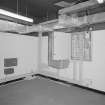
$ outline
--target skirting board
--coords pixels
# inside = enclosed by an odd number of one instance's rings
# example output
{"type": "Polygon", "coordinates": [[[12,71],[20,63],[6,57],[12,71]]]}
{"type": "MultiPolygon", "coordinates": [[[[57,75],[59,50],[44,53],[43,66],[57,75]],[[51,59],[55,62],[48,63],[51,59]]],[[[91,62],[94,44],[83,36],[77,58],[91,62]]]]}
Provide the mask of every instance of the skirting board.
{"type": "Polygon", "coordinates": [[[84,89],[98,93],[105,95],[105,92],[103,91],[98,90],[87,87],[83,86],[82,85],[71,82],[66,81],[61,79],[53,78],[55,77],[48,76],[41,74],[36,74],[36,76],[37,76],[49,79],[55,81],[59,83],[59,81],[62,85],[62,83],[65,84],[74,86],[84,89]]]}
{"type": "MultiPolygon", "coordinates": [[[[43,74],[39,73],[40,74],[36,73],[38,74],[32,73],[34,74],[30,74],[33,78],[34,79],[36,78],[34,77],[39,77],[46,78],[52,80],[57,83],[63,84],[68,86],[69,85],[70,85],[84,89],[98,93],[105,95],[105,92],[103,91],[98,90],[94,89],[88,87],[82,86],[78,83],[77,85],[77,83],[69,82],[65,80],[60,79],[52,77],[53,76],[48,76],[42,73],[43,74]]],[[[25,77],[26,79],[26,75],[22,76],[17,78],[15,78],[11,80],[6,81],[2,81],[2,84],[0,81],[0,86],[4,86],[9,84],[15,82],[22,80],[26,80],[25,77]]]]}

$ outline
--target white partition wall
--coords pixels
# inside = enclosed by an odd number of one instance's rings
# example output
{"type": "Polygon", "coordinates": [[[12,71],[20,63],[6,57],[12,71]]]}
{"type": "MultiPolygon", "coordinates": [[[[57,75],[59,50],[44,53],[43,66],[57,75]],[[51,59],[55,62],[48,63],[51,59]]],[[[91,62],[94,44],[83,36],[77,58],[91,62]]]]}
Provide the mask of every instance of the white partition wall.
{"type": "MultiPolygon", "coordinates": [[[[105,48],[104,50],[105,42],[105,30],[101,30],[97,31],[93,31],[91,34],[91,45],[92,49],[91,53],[92,57],[90,61],[86,61],[80,62],[82,61],[71,60],[71,35],[69,32],[69,39],[68,43],[69,47],[66,51],[65,49],[65,54],[67,54],[68,53],[70,62],[68,68],[62,69],[57,69],[50,66],[48,66],[48,37],[43,37],[42,42],[42,68],[41,73],[46,74],[44,75],[52,76],[52,77],[64,80],[78,84],[84,86],[95,89],[102,91],[105,91],[105,59],[105,48]],[[81,75],[82,77],[82,78],[80,77],[81,75]],[[82,70],[82,75],[81,73],[82,70]],[[66,52],[67,50],[68,52],[66,52]]],[[[61,43],[60,46],[58,46],[61,40],[57,40],[59,41],[56,41],[56,45],[58,42],[58,45],[55,47],[58,47],[56,51],[58,50],[59,52],[63,47],[67,48],[63,45],[65,45],[65,43],[61,43]]],[[[65,37],[67,37],[66,33],[64,36],[65,37]]],[[[64,55],[64,52],[63,53],[64,55]]]]}
{"type": "Polygon", "coordinates": [[[43,73],[47,75],[54,76],[55,78],[59,78],[63,79],[62,78],[66,80],[73,79],[73,63],[70,59],[70,45],[71,47],[70,42],[70,33],[65,33],[67,34],[59,32],[56,32],[54,33],[56,38],[55,39],[56,42],[54,43],[58,45],[55,45],[54,55],[54,59],[55,59],[59,60],[62,55],[64,57],[61,59],[65,59],[63,58],[67,59],[67,57],[70,61],[70,63],[68,67],[69,68],[62,69],[58,69],[48,66],[48,37],[43,37],[42,42],[42,69],[41,73],[43,73]],[[64,35],[60,38],[60,34],[64,35]],[[60,53],[61,51],[61,56],[59,55],[60,53]]]}
{"type": "Polygon", "coordinates": [[[70,35],[67,33],[59,32],[55,32],[54,35],[54,58],[55,60],[64,59],[68,59],[69,57],[69,50],[70,44],[69,46],[70,39],[70,35]]]}
{"type": "Polygon", "coordinates": [[[24,75],[26,75],[32,73],[41,73],[45,75],[64,80],[77,84],[81,85],[95,89],[102,91],[105,91],[105,82],[104,84],[105,76],[105,51],[104,47],[105,43],[105,30],[99,30],[97,31],[93,31],[91,35],[91,45],[92,49],[91,54],[92,57],[90,61],[84,61],[72,60],[71,57],[71,33],[64,33],[62,32],[63,37],[61,39],[58,34],[58,33],[54,32],[55,36],[58,35],[54,41],[55,41],[55,45],[54,55],[55,53],[54,59],[58,59],[57,60],[61,59],[61,57],[62,56],[63,58],[69,59],[69,64],[67,68],[59,69],[52,67],[48,65],[48,55],[49,57],[48,50],[48,36],[46,36],[42,37],[41,42],[42,40],[41,47],[41,70],[38,72],[39,52],[38,53],[39,50],[38,37],[34,37],[30,36],[20,35],[8,33],[4,33],[0,32],[0,82],[10,79],[15,79],[24,75]],[[17,58],[17,66],[7,67],[4,66],[4,59],[8,59],[9,58],[17,58]],[[6,69],[7,68],[14,68],[14,73],[7,75],[4,74],[4,69],[6,69]],[[60,55],[60,51],[61,52],[61,56],[60,55]],[[82,74],[81,72],[82,70],[82,74]]]}
{"type": "Polygon", "coordinates": [[[7,33],[4,33],[0,32],[0,80],[3,80],[7,78],[14,78],[23,77],[21,76],[29,73],[35,73],[37,69],[37,64],[38,56],[37,58],[38,50],[38,37],[34,37],[30,36],[22,35],[7,33]],[[17,66],[9,67],[4,67],[4,59],[8,59],[9,58],[17,58],[17,66]],[[4,71],[4,69],[8,68],[14,68],[14,73],[12,74],[6,75],[5,76],[4,71]]]}
{"type": "Polygon", "coordinates": [[[90,62],[84,62],[83,65],[83,76],[84,80],[88,82],[90,81],[90,87],[95,89],[105,91],[105,46],[104,48],[105,44],[105,30],[101,30],[97,31],[93,31],[92,34],[92,61],[90,62]]]}

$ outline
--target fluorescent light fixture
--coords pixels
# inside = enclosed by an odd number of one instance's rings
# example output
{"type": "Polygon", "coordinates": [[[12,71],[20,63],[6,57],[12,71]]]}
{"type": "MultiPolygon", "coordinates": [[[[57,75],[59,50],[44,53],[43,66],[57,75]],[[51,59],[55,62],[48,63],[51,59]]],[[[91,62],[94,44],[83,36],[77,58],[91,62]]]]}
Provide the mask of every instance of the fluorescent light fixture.
{"type": "Polygon", "coordinates": [[[96,0],[99,2],[97,3],[101,3],[100,4],[104,2],[104,0],[96,0]]]}
{"type": "Polygon", "coordinates": [[[14,18],[18,19],[29,22],[33,23],[33,19],[27,17],[17,14],[11,12],[1,9],[0,10],[0,14],[14,18]]]}

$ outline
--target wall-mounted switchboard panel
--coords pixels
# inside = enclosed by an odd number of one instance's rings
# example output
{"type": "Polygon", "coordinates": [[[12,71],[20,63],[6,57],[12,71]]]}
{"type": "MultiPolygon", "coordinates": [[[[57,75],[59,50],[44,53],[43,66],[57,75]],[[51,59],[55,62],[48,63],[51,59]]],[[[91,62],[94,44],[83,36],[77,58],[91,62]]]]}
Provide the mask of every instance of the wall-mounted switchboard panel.
{"type": "Polygon", "coordinates": [[[4,70],[4,74],[7,75],[15,73],[14,72],[14,68],[7,68],[5,69],[4,70]]]}
{"type": "Polygon", "coordinates": [[[4,67],[8,67],[17,66],[17,58],[5,58],[4,61],[4,67]]]}
{"type": "Polygon", "coordinates": [[[75,32],[77,33],[72,33],[71,36],[71,59],[73,60],[77,60],[90,61],[91,59],[91,32],[75,32]]]}

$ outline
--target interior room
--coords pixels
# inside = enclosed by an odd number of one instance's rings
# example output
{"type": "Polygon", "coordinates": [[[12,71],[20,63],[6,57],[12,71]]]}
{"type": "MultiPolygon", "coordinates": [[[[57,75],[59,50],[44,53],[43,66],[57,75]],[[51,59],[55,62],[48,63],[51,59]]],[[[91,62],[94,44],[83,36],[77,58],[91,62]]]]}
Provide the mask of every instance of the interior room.
{"type": "Polygon", "coordinates": [[[0,105],[105,105],[105,51],[104,47],[105,43],[105,0],[0,0],[0,105]]]}

